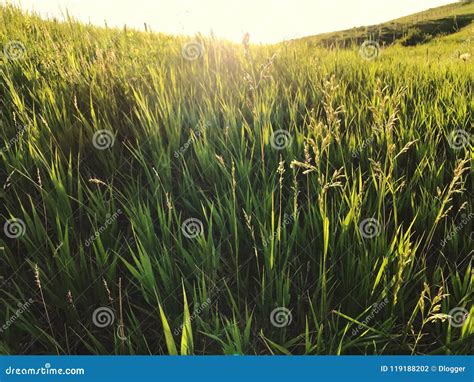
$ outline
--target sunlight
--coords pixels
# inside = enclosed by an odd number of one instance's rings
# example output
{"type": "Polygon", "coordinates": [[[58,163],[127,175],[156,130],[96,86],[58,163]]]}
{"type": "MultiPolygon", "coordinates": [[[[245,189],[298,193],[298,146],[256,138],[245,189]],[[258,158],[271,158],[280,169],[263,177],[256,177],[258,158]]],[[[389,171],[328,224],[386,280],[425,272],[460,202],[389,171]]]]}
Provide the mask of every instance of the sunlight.
{"type": "Polygon", "coordinates": [[[59,18],[67,12],[79,20],[103,26],[106,21],[109,26],[128,26],[143,30],[145,22],[155,31],[173,34],[185,34],[192,35],[199,32],[208,36],[211,32],[216,36],[239,42],[245,32],[249,32],[253,42],[270,43],[287,39],[378,23],[426,9],[453,2],[444,0],[402,0],[389,2],[377,0],[336,0],[331,2],[318,0],[243,0],[236,2],[227,2],[216,0],[203,0],[199,1],[185,0],[172,1],[162,0],[21,0],[20,5],[26,9],[33,9],[42,15],[59,18]]]}

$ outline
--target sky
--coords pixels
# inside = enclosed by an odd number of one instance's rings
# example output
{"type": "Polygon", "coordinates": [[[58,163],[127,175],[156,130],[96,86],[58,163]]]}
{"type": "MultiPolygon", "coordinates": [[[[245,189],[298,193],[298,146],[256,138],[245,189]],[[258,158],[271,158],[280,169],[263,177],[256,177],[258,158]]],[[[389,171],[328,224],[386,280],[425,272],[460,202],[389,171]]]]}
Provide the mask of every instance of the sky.
{"type": "MultiPolygon", "coordinates": [[[[168,33],[193,35],[198,32],[208,35],[212,31],[216,36],[239,42],[247,31],[253,43],[271,43],[283,40],[383,22],[430,8],[454,2],[454,0],[236,0],[61,0],[16,0],[11,2],[19,4],[23,9],[34,10],[44,17],[53,17],[62,18],[67,11],[73,17],[81,21],[103,26],[105,20],[109,26],[127,26],[143,30],[145,21],[155,31],[168,33]]],[[[0,0],[1,3],[9,0],[0,0]]]]}

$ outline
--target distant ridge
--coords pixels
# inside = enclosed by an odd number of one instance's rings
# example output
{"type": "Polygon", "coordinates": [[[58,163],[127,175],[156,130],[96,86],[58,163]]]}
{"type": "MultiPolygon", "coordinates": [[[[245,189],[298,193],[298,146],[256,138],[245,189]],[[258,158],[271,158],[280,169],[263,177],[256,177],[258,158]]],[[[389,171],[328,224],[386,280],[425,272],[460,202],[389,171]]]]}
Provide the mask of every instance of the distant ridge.
{"type": "Polygon", "coordinates": [[[357,27],[341,31],[320,34],[292,40],[306,42],[312,45],[317,45],[331,48],[332,47],[346,48],[355,45],[359,45],[365,40],[369,39],[378,41],[382,45],[389,45],[398,42],[406,46],[417,45],[427,42],[435,37],[455,33],[472,24],[474,17],[474,1],[459,2],[429,9],[421,12],[376,25],[357,27]]]}

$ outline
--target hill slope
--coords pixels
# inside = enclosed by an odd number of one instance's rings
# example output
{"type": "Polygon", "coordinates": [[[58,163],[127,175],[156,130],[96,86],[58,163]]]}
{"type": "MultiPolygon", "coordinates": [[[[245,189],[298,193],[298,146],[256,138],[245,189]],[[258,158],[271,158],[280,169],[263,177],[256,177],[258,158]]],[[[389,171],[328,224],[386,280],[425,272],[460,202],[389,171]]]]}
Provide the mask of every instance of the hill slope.
{"type": "Polygon", "coordinates": [[[436,37],[455,33],[468,26],[472,25],[474,18],[474,2],[469,2],[465,3],[455,3],[435,8],[376,25],[361,27],[335,32],[326,33],[314,36],[310,36],[292,41],[301,41],[327,47],[348,47],[354,45],[360,45],[363,41],[368,39],[377,41],[382,45],[392,44],[398,42],[406,46],[414,45],[427,42],[436,37]]]}

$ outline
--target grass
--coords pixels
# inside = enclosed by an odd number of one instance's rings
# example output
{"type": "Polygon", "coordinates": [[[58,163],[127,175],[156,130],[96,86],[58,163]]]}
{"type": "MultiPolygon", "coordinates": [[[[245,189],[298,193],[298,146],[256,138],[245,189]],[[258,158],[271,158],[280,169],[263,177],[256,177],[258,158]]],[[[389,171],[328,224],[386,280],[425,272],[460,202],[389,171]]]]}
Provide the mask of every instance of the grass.
{"type": "Polygon", "coordinates": [[[361,58],[358,46],[328,50],[297,42],[268,46],[252,46],[246,37],[241,45],[198,36],[192,39],[129,30],[103,29],[74,22],[44,21],[9,6],[0,8],[0,43],[10,54],[0,56],[1,135],[3,143],[0,155],[2,237],[1,242],[0,353],[10,354],[469,354],[474,336],[472,249],[472,129],[474,110],[472,61],[461,61],[458,54],[471,51],[470,26],[417,47],[391,46],[383,49],[375,60],[361,58]]]}
{"type": "Polygon", "coordinates": [[[396,43],[408,46],[416,45],[436,37],[445,36],[459,31],[468,26],[472,25],[472,21],[474,17],[474,1],[468,0],[469,1],[449,4],[444,6],[434,8],[380,24],[361,27],[356,27],[348,30],[326,33],[315,36],[304,37],[296,41],[308,43],[311,46],[322,46],[330,48],[341,47],[348,47],[361,44],[368,38],[376,40],[382,45],[390,45],[396,43]]]}

